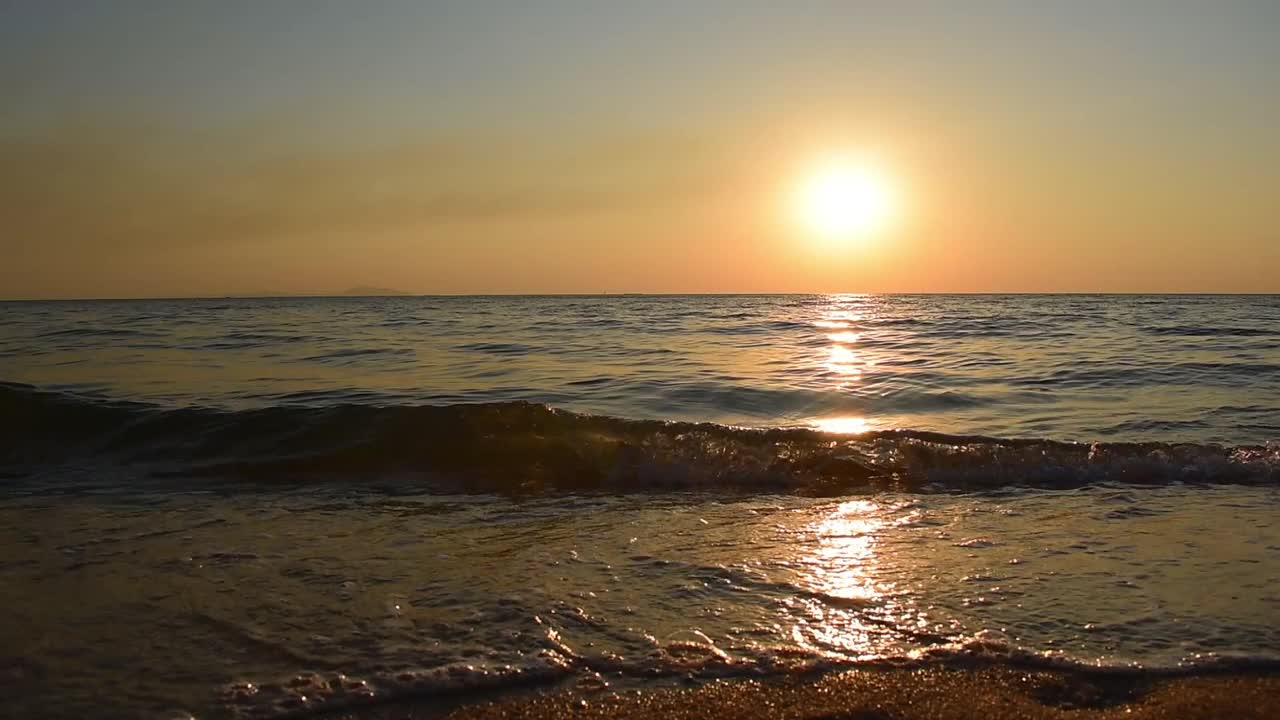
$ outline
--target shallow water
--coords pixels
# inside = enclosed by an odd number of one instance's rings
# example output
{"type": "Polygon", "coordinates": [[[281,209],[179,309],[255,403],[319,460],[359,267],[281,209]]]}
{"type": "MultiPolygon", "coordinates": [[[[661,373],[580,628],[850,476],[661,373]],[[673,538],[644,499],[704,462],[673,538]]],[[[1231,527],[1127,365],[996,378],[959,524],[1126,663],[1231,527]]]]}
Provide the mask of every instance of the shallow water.
{"type": "Polygon", "coordinates": [[[1280,574],[1273,572],[1280,547],[1280,491],[1273,487],[1095,488],[972,495],[890,493],[835,499],[760,496],[725,498],[690,495],[571,496],[518,500],[491,497],[324,491],[11,499],[0,510],[0,541],[9,551],[0,571],[7,615],[2,637],[13,673],[7,700],[20,716],[158,716],[181,709],[212,718],[234,713],[257,717],[373,699],[425,696],[460,688],[504,688],[532,681],[639,687],[665,676],[709,678],[781,674],[799,667],[836,668],[867,660],[952,659],[976,654],[1010,662],[1171,669],[1268,666],[1280,661],[1280,574]],[[346,674],[348,691],[334,692],[322,682],[346,674]]]}
{"type": "Polygon", "coordinates": [[[1145,673],[1280,667],[1280,444],[1280,300],[1273,297],[1120,297],[411,298],[0,303],[0,602],[0,680],[14,717],[275,717],[405,698],[470,697],[529,684],[564,684],[582,691],[724,677],[765,677],[866,663],[944,662],[977,658],[1013,665],[1085,665],[1145,673]]]}

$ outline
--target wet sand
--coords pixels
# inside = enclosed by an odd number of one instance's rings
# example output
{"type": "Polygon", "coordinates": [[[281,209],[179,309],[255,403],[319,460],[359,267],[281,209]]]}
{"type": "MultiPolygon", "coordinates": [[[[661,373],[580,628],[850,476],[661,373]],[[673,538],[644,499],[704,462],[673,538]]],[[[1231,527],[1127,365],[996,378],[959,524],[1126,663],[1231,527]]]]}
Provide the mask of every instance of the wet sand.
{"type": "MultiPolygon", "coordinates": [[[[966,669],[932,668],[857,670],[817,678],[780,682],[730,681],[697,687],[597,693],[561,692],[466,706],[442,713],[451,719],[474,718],[485,720],[576,718],[704,720],[727,718],[783,718],[811,720],[907,720],[922,719],[987,720],[1051,718],[1082,720],[1097,718],[1160,719],[1280,718],[1280,675],[1218,675],[1160,678],[1144,676],[1028,671],[1004,668],[966,669]]],[[[359,717],[429,718],[442,716],[438,708],[402,708],[359,717]]]]}

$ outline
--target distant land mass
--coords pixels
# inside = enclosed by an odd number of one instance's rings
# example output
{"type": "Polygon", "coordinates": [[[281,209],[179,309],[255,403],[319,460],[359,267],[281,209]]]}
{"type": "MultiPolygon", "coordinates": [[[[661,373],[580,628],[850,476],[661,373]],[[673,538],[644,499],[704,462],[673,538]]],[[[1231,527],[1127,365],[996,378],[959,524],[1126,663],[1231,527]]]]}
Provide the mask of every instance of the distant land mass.
{"type": "Polygon", "coordinates": [[[289,292],[270,290],[263,290],[254,292],[236,293],[220,296],[230,298],[268,298],[283,297],[370,296],[406,296],[414,294],[395,289],[372,286],[357,286],[336,292],[328,293],[289,292]]]}
{"type": "Polygon", "coordinates": [[[399,290],[381,287],[365,286],[358,286],[343,291],[340,295],[353,296],[399,296],[410,295],[411,293],[399,290]]]}
{"type": "MultiPolygon", "coordinates": [[[[219,297],[233,298],[246,298],[250,299],[257,298],[290,297],[295,297],[299,296],[298,294],[279,291],[264,290],[239,293],[233,293],[219,297]]],[[[220,296],[210,296],[213,297],[218,297],[220,296]]]]}

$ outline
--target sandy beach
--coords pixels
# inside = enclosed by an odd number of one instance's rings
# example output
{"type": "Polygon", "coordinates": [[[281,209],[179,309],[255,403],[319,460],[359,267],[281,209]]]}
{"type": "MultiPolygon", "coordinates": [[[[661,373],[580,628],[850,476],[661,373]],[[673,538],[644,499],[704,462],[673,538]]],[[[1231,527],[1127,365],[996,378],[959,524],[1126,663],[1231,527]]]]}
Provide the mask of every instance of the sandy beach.
{"type": "MultiPolygon", "coordinates": [[[[967,669],[930,668],[857,670],[810,679],[763,683],[755,681],[721,682],[693,688],[598,693],[594,696],[563,692],[453,709],[446,717],[488,720],[574,718],[706,720],[724,718],[786,718],[798,720],[994,720],[1034,718],[1068,718],[1084,720],[1108,718],[1163,719],[1280,718],[1280,675],[1211,675],[1154,679],[1148,676],[1068,673],[1003,668],[967,669]]],[[[401,708],[367,717],[435,717],[437,712],[401,708]]]]}

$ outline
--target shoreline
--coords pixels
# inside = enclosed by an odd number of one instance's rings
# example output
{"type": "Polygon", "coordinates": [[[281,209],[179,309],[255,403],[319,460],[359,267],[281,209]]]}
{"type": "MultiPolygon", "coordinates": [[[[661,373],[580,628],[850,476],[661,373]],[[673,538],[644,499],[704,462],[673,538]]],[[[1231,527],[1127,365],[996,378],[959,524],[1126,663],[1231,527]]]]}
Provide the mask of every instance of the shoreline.
{"type": "Polygon", "coordinates": [[[351,720],[387,720],[394,718],[464,720],[550,720],[559,718],[625,720],[657,719],[688,720],[790,718],[796,720],[1001,720],[1051,718],[1079,720],[1122,718],[1137,720],[1247,718],[1261,719],[1280,718],[1280,672],[1154,676],[987,666],[979,668],[936,667],[858,669],[779,680],[724,680],[694,687],[587,692],[564,688],[521,693],[481,702],[442,699],[402,703],[335,714],[351,720]]]}

